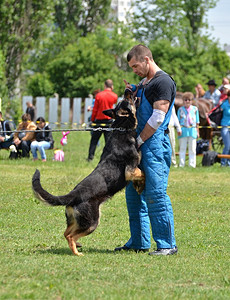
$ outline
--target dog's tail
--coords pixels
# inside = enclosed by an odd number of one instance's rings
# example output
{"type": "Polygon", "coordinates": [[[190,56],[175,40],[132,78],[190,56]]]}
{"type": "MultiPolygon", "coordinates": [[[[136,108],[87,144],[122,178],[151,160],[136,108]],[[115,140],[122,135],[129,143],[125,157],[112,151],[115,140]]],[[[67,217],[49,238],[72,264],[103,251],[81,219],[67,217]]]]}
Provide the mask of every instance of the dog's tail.
{"type": "Polygon", "coordinates": [[[60,196],[56,196],[52,195],[42,188],[40,181],[40,174],[39,170],[36,169],[32,179],[32,188],[34,192],[35,197],[44,202],[50,205],[55,206],[59,206],[61,205],[66,206],[70,203],[73,198],[73,195],[70,193],[66,195],[60,196]]]}

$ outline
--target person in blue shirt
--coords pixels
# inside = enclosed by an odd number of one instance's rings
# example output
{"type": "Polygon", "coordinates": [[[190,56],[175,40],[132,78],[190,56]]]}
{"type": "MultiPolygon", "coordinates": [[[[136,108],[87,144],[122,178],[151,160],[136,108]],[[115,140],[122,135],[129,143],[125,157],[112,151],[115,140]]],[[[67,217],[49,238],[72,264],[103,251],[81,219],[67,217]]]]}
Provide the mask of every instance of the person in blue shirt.
{"type": "MultiPolygon", "coordinates": [[[[221,104],[221,108],[223,109],[223,115],[221,121],[221,127],[222,125],[221,131],[221,135],[223,140],[224,146],[224,148],[222,154],[225,154],[230,155],[230,89],[227,94],[228,98],[221,104]]],[[[222,158],[221,161],[221,166],[230,166],[230,159],[224,158],[222,158]]]]}
{"type": "Polygon", "coordinates": [[[208,88],[209,90],[205,92],[204,96],[203,97],[203,98],[208,99],[212,102],[215,107],[218,103],[220,99],[221,93],[216,87],[217,85],[215,81],[215,80],[212,79],[207,82],[208,88]]]}
{"type": "Polygon", "coordinates": [[[182,133],[179,137],[179,167],[184,167],[185,165],[186,150],[188,144],[189,160],[189,166],[195,168],[196,166],[196,140],[199,136],[199,112],[197,107],[191,104],[194,98],[192,92],[185,92],[182,97],[184,105],[179,108],[177,113],[178,119],[182,129],[182,133]]]}
{"type": "Polygon", "coordinates": [[[176,93],[176,85],[173,79],[166,73],[159,68],[154,61],[150,49],[140,44],[133,47],[129,52],[127,56],[127,60],[134,73],[143,78],[138,85],[132,85],[125,81],[126,87],[132,90],[140,101],[137,111],[137,118],[138,122],[137,133],[137,144],[141,151],[142,159],[141,157],[140,168],[145,172],[145,188],[140,196],[136,191],[131,181],[126,188],[126,200],[129,217],[130,229],[131,236],[124,246],[115,248],[115,251],[126,251],[133,250],[137,252],[141,251],[146,252],[151,246],[150,224],[152,231],[152,235],[157,247],[156,251],[149,252],[149,255],[172,255],[177,253],[177,248],[174,233],[174,219],[171,201],[167,193],[168,178],[171,161],[171,156],[172,152],[168,132],[168,126],[171,115],[176,93]]]}

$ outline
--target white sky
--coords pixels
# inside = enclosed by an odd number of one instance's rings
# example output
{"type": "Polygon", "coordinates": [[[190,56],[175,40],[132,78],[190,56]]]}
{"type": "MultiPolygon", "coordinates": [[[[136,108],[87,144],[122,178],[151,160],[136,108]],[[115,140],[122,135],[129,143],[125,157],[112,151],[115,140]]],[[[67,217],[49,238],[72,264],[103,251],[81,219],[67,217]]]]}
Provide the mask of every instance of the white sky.
{"type": "Polygon", "coordinates": [[[209,30],[209,33],[210,31],[212,37],[219,40],[220,45],[223,46],[226,44],[230,45],[230,0],[219,0],[215,8],[208,11],[208,20],[209,26],[214,30],[209,30]]]}

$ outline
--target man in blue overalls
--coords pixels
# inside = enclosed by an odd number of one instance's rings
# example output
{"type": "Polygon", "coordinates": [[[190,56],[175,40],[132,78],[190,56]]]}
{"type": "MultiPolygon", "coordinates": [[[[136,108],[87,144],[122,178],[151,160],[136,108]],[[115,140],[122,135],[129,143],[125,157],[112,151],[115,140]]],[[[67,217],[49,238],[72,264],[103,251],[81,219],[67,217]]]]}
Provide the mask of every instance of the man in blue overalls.
{"type": "Polygon", "coordinates": [[[168,124],[170,119],[176,93],[176,85],[172,78],[166,73],[161,70],[154,62],[151,51],[146,47],[142,45],[136,45],[130,51],[127,56],[128,63],[135,73],[144,79],[140,82],[138,86],[131,85],[125,81],[126,87],[132,90],[140,100],[140,105],[137,111],[138,126],[137,129],[137,143],[141,150],[142,157],[140,167],[144,171],[146,180],[144,192],[139,196],[134,188],[132,182],[126,187],[126,199],[129,218],[131,236],[128,242],[122,247],[115,248],[115,251],[125,250],[148,251],[151,246],[150,225],[152,229],[152,234],[157,246],[157,250],[148,253],[151,255],[171,255],[177,253],[177,249],[174,234],[174,223],[173,212],[171,202],[167,192],[168,177],[171,160],[171,147],[168,135],[168,124]]]}

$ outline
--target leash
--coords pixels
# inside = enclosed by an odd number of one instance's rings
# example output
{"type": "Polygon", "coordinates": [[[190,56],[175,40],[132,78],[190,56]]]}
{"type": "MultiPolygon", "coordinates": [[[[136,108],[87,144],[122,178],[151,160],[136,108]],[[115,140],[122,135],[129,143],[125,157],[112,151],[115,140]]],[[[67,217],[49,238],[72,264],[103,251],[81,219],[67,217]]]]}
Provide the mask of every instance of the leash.
{"type": "MultiPolygon", "coordinates": [[[[100,127],[94,128],[84,127],[86,128],[70,129],[65,129],[67,128],[59,129],[54,129],[44,130],[44,132],[59,132],[68,131],[75,132],[94,131],[115,131],[126,132],[133,131],[133,129],[126,129],[119,127],[121,128],[116,128],[108,127],[110,128],[100,127]]],[[[41,130],[25,130],[17,131],[19,130],[15,130],[11,131],[1,131],[1,133],[12,133],[29,132],[41,132],[41,130]]],[[[230,126],[197,126],[200,128],[204,128],[221,129],[222,127],[226,127],[230,129],[230,126]]],[[[172,127],[174,126],[170,126],[168,127],[172,127]]],[[[194,128],[196,128],[195,126],[194,128]]]]}
{"type": "MultiPolygon", "coordinates": [[[[93,128],[89,128],[85,127],[87,128],[71,129],[65,129],[67,128],[59,129],[52,129],[42,131],[44,132],[58,132],[69,131],[73,132],[77,131],[81,132],[88,131],[115,131],[126,132],[133,131],[133,129],[126,129],[119,127],[121,128],[107,128],[101,127],[93,128]]],[[[31,132],[41,132],[41,130],[14,130],[12,131],[1,131],[1,133],[10,133],[31,132]]]]}

